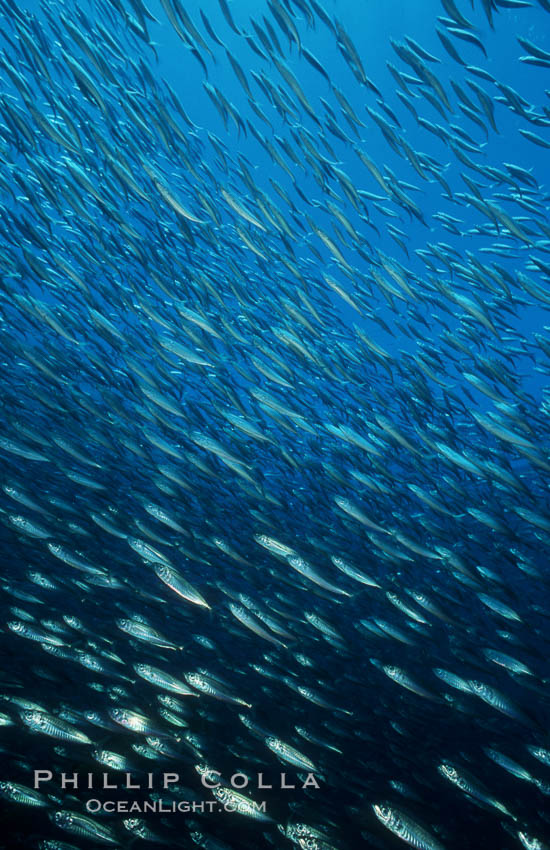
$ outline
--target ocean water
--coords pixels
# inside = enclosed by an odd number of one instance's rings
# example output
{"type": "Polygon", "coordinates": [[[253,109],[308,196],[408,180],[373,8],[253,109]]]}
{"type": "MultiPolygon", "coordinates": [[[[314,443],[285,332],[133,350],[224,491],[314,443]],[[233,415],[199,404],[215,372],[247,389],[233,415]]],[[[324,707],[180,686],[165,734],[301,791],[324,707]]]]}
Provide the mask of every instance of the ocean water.
{"type": "Polygon", "coordinates": [[[1,299],[0,553],[2,557],[0,731],[0,848],[204,847],[210,850],[417,848],[424,850],[535,850],[550,846],[549,494],[550,223],[548,190],[550,25],[548,0],[373,2],[298,0],[116,0],[25,3],[0,0],[0,217],[1,299]]]}

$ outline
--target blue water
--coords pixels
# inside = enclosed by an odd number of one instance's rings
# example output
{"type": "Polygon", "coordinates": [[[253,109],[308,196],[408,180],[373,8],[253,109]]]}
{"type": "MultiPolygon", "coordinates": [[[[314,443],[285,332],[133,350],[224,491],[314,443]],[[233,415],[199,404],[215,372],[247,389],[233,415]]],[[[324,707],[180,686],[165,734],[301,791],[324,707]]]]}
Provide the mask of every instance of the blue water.
{"type": "MultiPolygon", "coordinates": [[[[548,405],[550,226],[547,185],[550,108],[546,65],[527,64],[518,36],[550,54],[547,3],[492,6],[493,28],[481,2],[459,4],[483,49],[447,33],[463,60],[495,81],[452,61],[437,37],[447,13],[441,4],[325,2],[326,13],[350,36],[372,86],[361,85],[313,6],[314,29],[293,0],[280,6],[331,81],[310,64],[277,22],[273,3],[230,2],[234,24],[264,50],[249,20],[274,33],[282,52],[262,60],[229,25],[217,0],[184,6],[208,47],[184,45],[160,3],[122,2],[4,3],[1,10],[0,181],[1,338],[0,517],[2,659],[0,748],[5,764],[0,788],[2,847],[94,847],[93,822],[107,827],[111,846],[135,846],[121,814],[98,814],[81,836],[55,822],[55,811],[85,813],[89,791],[60,788],[60,773],[104,772],[98,750],[117,752],[134,775],[178,770],[188,799],[210,800],[196,767],[252,776],[248,797],[266,800],[269,822],[223,812],[144,816],[142,846],[233,848],[398,848],[407,839],[382,823],[373,806],[386,805],[411,821],[421,848],[540,848],[549,845],[548,550],[550,539],[548,405]],[[172,692],[141,677],[137,664],[147,664],[181,681],[198,670],[222,693],[184,698],[179,726],[167,719],[158,697],[172,692]],[[23,701],[85,733],[88,743],[29,729],[23,701]],[[398,53],[407,37],[441,61],[424,61],[436,82],[424,87],[398,53]],[[311,758],[321,788],[301,788],[306,771],[272,753],[270,735],[311,758]],[[149,717],[154,743],[113,723],[112,709],[124,707],[149,717]],[[55,774],[37,808],[15,799],[40,767],[55,774]],[[150,625],[171,644],[168,648],[130,638],[118,623],[123,618],[150,625]],[[437,769],[451,762],[477,783],[478,793],[452,785],[437,769]],[[200,10],[243,72],[254,98],[255,112],[224,50],[208,35],[200,10]],[[435,133],[416,121],[401,99],[388,63],[408,80],[410,104],[435,133]],[[314,115],[277,70],[273,56],[290,68],[314,115]],[[184,590],[158,576],[165,563],[192,586],[184,590]],[[457,85],[472,102],[477,124],[458,108],[457,85]],[[296,823],[321,832],[299,842],[291,832],[296,823]],[[495,131],[474,88],[479,85],[494,110],[495,131]],[[338,569],[338,557],[369,578],[368,584],[338,569]],[[458,690],[433,673],[440,668],[462,678],[458,690]],[[254,779],[262,771],[275,789],[263,796],[254,779]],[[492,688],[493,702],[475,696],[473,682],[492,688]],[[271,86],[287,112],[284,118],[264,93],[271,86]],[[334,89],[342,92],[360,124],[342,110],[334,89]],[[225,122],[205,88],[228,104],[225,122]],[[293,791],[277,787],[283,770],[297,783],[293,791]],[[522,103],[521,115],[503,102],[505,92],[522,103]],[[357,155],[374,162],[385,190],[357,155]],[[347,141],[330,132],[330,109],[347,141]],[[441,138],[453,135],[466,162],[441,138]],[[177,110],[165,80],[188,117],[177,110]],[[540,146],[519,132],[537,133],[540,146]]],[[[149,797],[120,789],[100,800],[149,797]]]]}

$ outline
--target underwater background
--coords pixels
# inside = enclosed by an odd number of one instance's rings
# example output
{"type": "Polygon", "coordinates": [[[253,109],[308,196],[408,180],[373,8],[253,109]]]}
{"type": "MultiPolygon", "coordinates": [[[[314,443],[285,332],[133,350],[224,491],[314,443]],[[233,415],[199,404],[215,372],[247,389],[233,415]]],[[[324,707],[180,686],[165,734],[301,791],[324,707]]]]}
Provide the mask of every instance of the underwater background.
{"type": "Polygon", "coordinates": [[[63,850],[104,846],[330,850],[411,846],[426,850],[534,850],[550,846],[549,544],[550,172],[550,0],[390,0],[361,3],[350,0],[105,0],[27,3],[0,0],[0,382],[0,513],[2,666],[0,696],[0,847],[63,850]],[[126,801],[126,810],[106,811],[104,802],[126,801]],[[177,810],[143,811],[145,800],[177,810]]]}

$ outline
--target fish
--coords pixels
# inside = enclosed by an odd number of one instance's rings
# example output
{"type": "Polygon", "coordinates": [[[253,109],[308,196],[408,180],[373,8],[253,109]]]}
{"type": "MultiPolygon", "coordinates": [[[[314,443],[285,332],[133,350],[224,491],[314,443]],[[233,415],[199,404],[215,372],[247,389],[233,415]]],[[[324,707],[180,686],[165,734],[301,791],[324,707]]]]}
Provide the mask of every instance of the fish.
{"type": "Polygon", "coordinates": [[[159,579],[179,596],[193,604],[209,609],[210,607],[201,594],[175,569],[162,562],[155,562],[154,571],[159,579]]]}
{"type": "Polygon", "coordinates": [[[176,650],[184,648],[164,637],[155,629],[142,621],[129,618],[121,618],[116,621],[117,627],[122,631],[130,635],[131,637],[157,647],[176,650]]]}
{"type": "Polygon", "coordinates": [[[146,664],[139,663],[133,666],[137,674],[146,681],[153,685],[165,690],[185,696],[196,696],[195,692],[191,690],[182,682],[175,677],[159,669],[146,664]]]}
{"type": "Polygon", "coordinates": [[[50,804],[43,794],[20,784],[8,781],[0,781],[0,796],[10,801],[35,807],[44,807],[50,804]]]}
{"type": "Polygon", "coordinates": [[[272,820],[269,815],[264,814],[260,806],[247,796],[233,789],[220,786],[212,789],[213,796],[230,812],[235,812],[258,821],[269,822],[272,820]]]}
{"type": "Polygon", "coordinates": [[[464,793],[473,799],[476,799],[487,805],[494,807],[505,815],[515,819],[515,816],[509,812],[505,806],[492,796],[491,792],[475,777],[470,774],[467,770],[448,762],[444,762],[437,767],[441,775],[456,786],[464,793]]]}
{"type": "Polygon", "coordinates": [[[323,850],[406,845],[422,848],[541,847],[550,844],[545,800],[548,795],[548,608],[550,349],[550,210],[544,155],[549,145],[547,0],[420,3],[411,17],[396,0],[370,5],[367,24],[353,4],[271,0],[256,9],[228,0],[209,5],[139,0],[18,4],[0,0],[0,259],[0,338],[2,421],[0,430],[1,688],[3,842],[8,847],[71,850],[79,843],[125,848],[141,842],[226,850],[287,846],[323,850]]]}
{"type": "Polygon", "coordinates": [[[69,810],[59,810],[50,814],[52,822],[61,829],[73,835],[98,841],[103,845],[112,845],[117,843],[117,837],[111,827],[98,823],[97,820],[77,812],[73,812],[69,810]]]}
{"type": "Polygon", "coordinates": [[[444,846],[438,840],[425,829],[417,824],[407,815],[392,807],[382,804],[374,803],[373,808],[377,818],[392,832],[400,838],[406,843],[420,850],[441,850],[444,846]]]}
{"type": "Polygon", "coordinates": [[[29,728],[31,732],[43,734],[64,740],[87,744],[93,743],[90,738],[76,727],[46,713],[30,709],[20,712],[21,721],[29,728]]]}

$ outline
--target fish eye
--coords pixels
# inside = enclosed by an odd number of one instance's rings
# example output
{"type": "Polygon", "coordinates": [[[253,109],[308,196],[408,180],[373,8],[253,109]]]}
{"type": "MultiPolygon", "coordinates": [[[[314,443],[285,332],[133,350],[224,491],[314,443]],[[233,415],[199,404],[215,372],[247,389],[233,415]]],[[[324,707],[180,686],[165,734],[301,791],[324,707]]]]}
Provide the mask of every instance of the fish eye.
{"type": "Polygon", "coordinates": [[[390,811],[388,807],[383,805],[375,804],[374,808],[376,812],[381,818],[386,819],[390,816],[390,811]]]}

